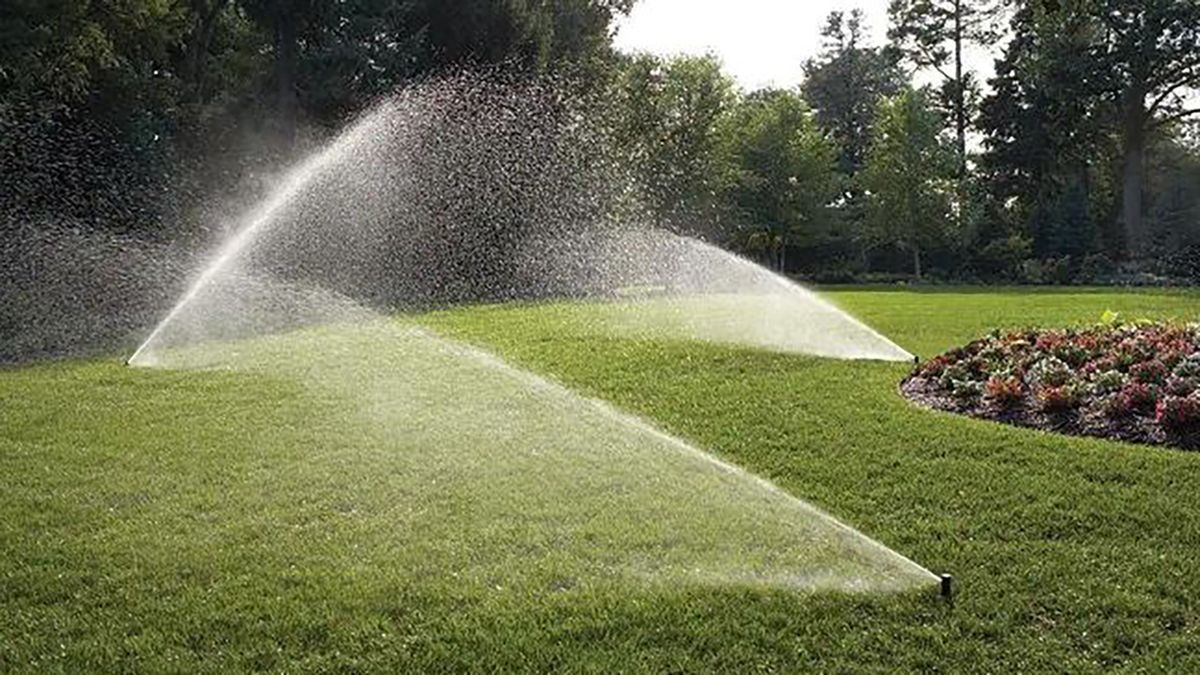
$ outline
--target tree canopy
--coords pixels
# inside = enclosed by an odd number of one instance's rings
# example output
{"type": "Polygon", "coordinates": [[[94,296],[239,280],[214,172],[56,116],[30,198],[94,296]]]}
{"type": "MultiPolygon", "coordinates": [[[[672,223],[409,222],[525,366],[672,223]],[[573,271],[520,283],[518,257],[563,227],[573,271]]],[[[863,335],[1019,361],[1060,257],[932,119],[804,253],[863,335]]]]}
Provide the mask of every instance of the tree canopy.
{"type": "Polygon", "coordinates": [[[326,138],[377,100],[413,81],[468,70],[502,69],[508,76],[553,78],[586,104],[597,152],[634,186],[636,209],[655,225],[714,239],[786,272],[824,279],[887,279],[903,275],[977,280],[1164,282],[1200,275],[1200,4],[1194,0],[890,0],[886,43],[870,42],[862,11],[833,11],[820,29],[821,49],[795,68],[800,84],[786,89],[743,91],[715,57],[620,54],[612,46],[618,20],[636,0],[88,0],[10,0],[0,5],[0,210],[6,228],[55,221],[170,240],[189,237],[187,213],[214,208],[211,194],[253,197],[271,172],[326,138]],[[995,74],[985,84],[967,67],[966,50],[992,50],[995,74]]]}

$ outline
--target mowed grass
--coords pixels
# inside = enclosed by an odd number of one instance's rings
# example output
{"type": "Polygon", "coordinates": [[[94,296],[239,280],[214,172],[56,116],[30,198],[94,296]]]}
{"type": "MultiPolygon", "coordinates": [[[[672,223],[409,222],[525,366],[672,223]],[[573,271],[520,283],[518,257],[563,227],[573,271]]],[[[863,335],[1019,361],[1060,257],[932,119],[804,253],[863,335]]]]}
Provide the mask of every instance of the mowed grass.
{"type": "MultiPolygon", "coordinates": [[[[422,323],[632,412],[783,487],[932,569],[954,573],[959,596],[950,606],[925,593],[849,595],[736,584],[612,584],[516,593],[420,572],[386,524],[413,515],[385,452],[359,453],[346,431],[294,382],[238,372],[129,370],[112,361],[50,364],[0,373],[0,671],[531,671],[1031,671],[1082,672],[1114,668],[1186,672],[1200,669],[1200,455],[1045,434],[918,409],[896,394],[904,364],[833,361],[697,343],[617,339],[590,331],[586,304],[470,308],[426,315],[422,323]]],[[[833,299],[914,353],[929,356],[998,326],[1055,325],[1092,321],[1108,308],[1133,316],[1200,318],[1200,294],[1182,292],[846,290],[831,291],[833,299]]]]}

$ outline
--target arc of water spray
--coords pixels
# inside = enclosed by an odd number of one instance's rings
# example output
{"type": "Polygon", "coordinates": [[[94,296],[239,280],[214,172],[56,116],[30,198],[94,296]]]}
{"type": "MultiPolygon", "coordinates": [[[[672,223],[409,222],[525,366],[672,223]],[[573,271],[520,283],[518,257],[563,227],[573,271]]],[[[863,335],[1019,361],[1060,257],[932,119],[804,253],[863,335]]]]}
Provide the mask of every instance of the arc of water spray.
{"type": "Polygon", "coordinates": [[[311,156],[290,172],[262,206],[246,219],[242,228],[219,249],[177,302],[126,362],[129,365],[148,365],[147,352],[165,329],[238,255],[287,205],[316,179],[323,171],[342,158],[366,138],[377,120],[386,118],[390,106],[385,103],[373,113],[365,117],[324,150],[311,156]]]}
{"type": "Polygon", "coordinates": [[[858,329],[864,334],[877,341],[879,349],[878,359],[894,361],[912,361],[915,356],[881,333],[808,288],[741,256],[699,239],[677,235],[671,235],[684,239],[692,245],[712,255],[721,256],[753,274],[765,274],[767,279],[785,293],[799,295],[825,311],[838,315],[839,319],[858,329]]]}

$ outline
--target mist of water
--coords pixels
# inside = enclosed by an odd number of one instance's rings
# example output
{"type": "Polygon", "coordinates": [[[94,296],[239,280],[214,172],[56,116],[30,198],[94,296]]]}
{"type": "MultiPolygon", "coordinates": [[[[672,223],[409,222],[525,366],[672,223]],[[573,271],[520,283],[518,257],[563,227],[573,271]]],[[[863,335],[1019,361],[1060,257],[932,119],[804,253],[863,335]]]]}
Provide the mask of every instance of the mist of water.
{"type": "Polygon", "coordinates": [[[672,340],[698,340],[839,358],[908,359],[906,351],[810,291],[744,259],[696,239],[645,226],[632,189],[603,151],[604,136],[551,86],[462,77],[425,83],[385,101],[288,174],[194,275],[184,292],[129,360],[134,365],[229,368],[298,379],[321,401],[336,401],[348,434],[363,434],[363,447],[386,447],[406,465],[417,499],[439,504],[452,494],[473,505],[469,518],[446,514],[413,542],[413,561],[489,578],[551,571],[577,578],[613,574],[651,579],[762,583],[799,588],[879,591],[920,587],[934,580],[929,571],[767,482],[622,412],[507,364],[497,357],[385,316],[453,303],[528,300],[585,302],[588,328],[604,335],[672,340]]]}
{"type": "MultiPolygon", "coordinates": [[[[172,366],[230,368],[245,377],[287,381],[303,392],[286,405],[308,407],[314,446],[304,454],[350,485],[363,481],[363,494],[395,492],[390,518],[370,519],[371,531],[359,531],[364,558],[425,580],[448,579],[454,583],[531,593],[627,584],[731,584],[796,590],[877,593],[930,588],[937,580],[928,570],[774,485],[636,417],[519,368],[486,351],[444,338],[406,320],[382,319],[328,325],[232,343],[204,343],[171,351],[172,366]]],[[[338,498],[353,503],[358,495],[351,487],[338,498]]],[[[303,431],[292,437],[303,448],[303,431]]]]}
{"type": "Polygon", "coordinates": [[[156,362],[163,350],[200,341],[257,335],[289,327],[342,318],[362,307],[388,312],[450,303],[559,298],[606,300],[614,306],[597,314],[597,330],[668,339],[695,339],[841,358],[908,360],[909,353],[810,291],[747,260],[699,240],[647,226],[632,188],[606,151],[604,130],[588,127],[586,117],[547,83],[503,83],[465,76],[418,85],[380,104],[327,146],[289,172],[262,205],[243,219],[129,361],[140,366],[156,362]]]}

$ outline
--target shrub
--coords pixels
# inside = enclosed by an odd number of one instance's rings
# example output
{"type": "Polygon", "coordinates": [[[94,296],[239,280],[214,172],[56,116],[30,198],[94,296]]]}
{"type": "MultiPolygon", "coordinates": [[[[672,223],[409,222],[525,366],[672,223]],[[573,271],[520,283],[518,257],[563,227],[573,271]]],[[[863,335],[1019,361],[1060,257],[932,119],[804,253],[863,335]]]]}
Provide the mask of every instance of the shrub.
{"type": "Polygon", "coordinates": [[[956,399],[965,402],[969,402],[980,398],[984,392],[984,383],[976,380],[954,380],[952,384],[952,392],[956,399]]]}
{"type": "Polygon", "coordinates": [[[1194,394],[1187,396],[1164,396],[1157,404],[1155,418],[1157,422],[1166,428],[1178,430],[1194,428],[1200,425],[1200,396],[1194,394]]]}
{"type": "Polygon", "coordinates": [[[1076,342],[1070,342],[1059,345],[1052,352],[1054,357],[1067,364],[1073,368],[1077,368],[1085,364],[1091,357],[1094,346],[1087,341],[1082,339],[1076,342]]]}
{"type": "Polygon", "coordinates": [[[1097,372],[1103,372],[1110,371],[1120,373],[1118,360],[1113,355],[1106,355],[1089,362],[1080,371],[1086,374],[1097,372]]]}
{"type": "Polygon", "coordinates": [[[1118,395],[1123,399],[1124,407],[1129,410],[1133,411],[1153,408],[1157,399],[1157,392],[1153,386],[1145,383],[1135,381],[1127,384],[1118,395]]]}
{"type": "Polygon", "coordinates": [[[1056,331],[1049,331],[1038,336],[1034,344],[1035,348],[1040,351],[1047,352],[1051,352],[1062,344],[1067,339],[1063,333],[1056,331]]]}
{"type": "Polygon", "coordinates": [[[1100,397],[1094,404],[1099,411],[1106,416],[1113,419],[1120,419],[1125,418],[1133,414],[1134,410],[1130,405],[1130,401],[1120,393],[1112,393],[1100,397]]]}
{"type": "Polygon", "coordinates": [[[1124,370],[1128,370],[1135,365],[1150,360],[1154,358],[1153,348],[1147,342],[1136,337],[1127,337],[1117,344],[1114,357],[1117,361],[1118,367],[1124,370]]]}
{"type": "Polygon", "coordinates": [[[942,387],[952,391],[954,391],[958,382],[965,382],[970,380],[972,374],[968,367],[960,361],[947,366],[942,371],[939,378],[942,387]]]}
{"type": "Polygon", "coordinates": [[[918,374],[927,377],[940,377],[948,365],[953,362],[952,358],[948,355],[941,355],[928,361],[918,369],[918,374]]]}
{"type": "Polygon", "coordinates": [[[1038,388],[1036,397],[1039,407],[1045,412],[1064,412],[1078,406],[1080,400],[1077,390],[1072,386],[1051,386],[1038,388]]]}
{"type": "Polygon", "coordinates": [[[1111,259],[1102,254],[1089,254],[1081,260],[1076,277],[1076,282],[1087,284],[1105,283],[1109,281],[1116,271],[1116,266],[1111,259]]]}
{"type": "Polygon", "coordinates": [[[1035,363],[1029,374],[1031,380],[1039,386],[1055,388],[1064,386],[1073,378],[1072,368],[1065,362],[1053,356],[1048,356],[1035,363]]]}
{"type": "Polygon", "coordinates": [[[1188,396],[1197,390],[1197,382],[1192,379],[1173,375],[1168,377],[1163,387],[1163,394],[1170,396],[1179,396],[1183,397],[1188,396]]]}
{"type": "Polygon", "coordinates": [[[1105,370],[1094,373],[1091,382],[1093,394],[1100,395],[1119,392],[1128,382],[1128,377],[1124,374],[1116,370],[1105,370]]]}
{"type": "MultiPolygon", "coordinates": [[[[1200,324],[1181,324],[1126,320],[1110,312],[1105,322],[1090,327],[1068,330],[998,330],[918,366],[913,372],[918,389],[904,391],[917,396],[931,389],[942,395],[930,397],[934,405],[982,416],[1000,417],[1006,421],[1045,428],[1056,425],[1050,418],[1029,414],[1032,410],[1061,415],[1081,408],[1088,412],[1069,427],[1074,432],[1131,435],[1156,443],[1163,439],[1152,428],[1200,429],[1200,324]],[[1104,418],[1118,423],[1130,419],[1134,424],[1113,424],[1104,418]],[[1002,409],[1013,413],[1000,416],[1002,409]]],[[[1191,445],[1192,435],[1171,437],[1191,445]]]]}
{"type": "Polygon", "coordinates": [[[987,398],[1003,408],[1009,408],[1014,407],[1022,401],[1025,395],[1023,383],[1019,377],[1014,375],[996,375],[989,378],[986,384],[985,391],[987,398]]]}
{"type": "Polygon", "coordinates": [[[1132,364],[1129,370],[1130,374],[1136,381],[1147,384],[1162,384],[1165,380],[1169,371],[1167,367],[1160,361],[1155,360],[1132,364]]]}
{"type": "MultiPolygon", "coordinates": [[[[1172,374],[1183,378],[1200,379],[1200,351],[1189,355],[1176,364],[1172,374]]],[[[1200,335],[1197,335],[1197,341],[1200,342],[1200,335]]]]}

